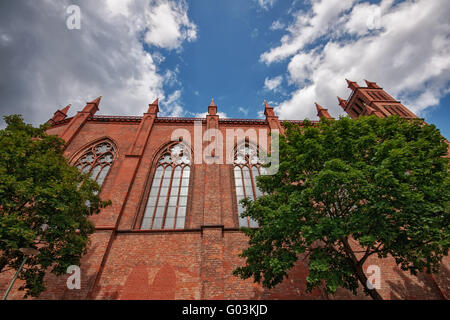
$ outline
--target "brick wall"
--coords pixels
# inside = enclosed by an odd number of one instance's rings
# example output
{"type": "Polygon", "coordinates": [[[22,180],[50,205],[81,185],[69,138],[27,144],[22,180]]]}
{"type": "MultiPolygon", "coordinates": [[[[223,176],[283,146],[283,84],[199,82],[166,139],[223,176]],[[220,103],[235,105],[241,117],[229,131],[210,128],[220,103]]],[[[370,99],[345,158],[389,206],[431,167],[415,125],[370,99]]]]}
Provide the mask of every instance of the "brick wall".
{"type": "MultiPolygon", "coordinates": [[[[116,145],[118,156],[102,188],[101,195],[104,199],[111,199],[113,204],[91,219],[98,229],[92,236],[89,251],[82,261],[82,290],[68,290],[66,286],[67,275],[57,278],[50,275],[45,278],[49,289],[41,295],[40,299],[368,299],[361,291],[356,297],[341,288],[336,296],[330,298],[320,289],[307,294],[305,280],[308,273],[306,262],[300,259],[283,283],[271,290],[265,289],[249,280],[243,281],[230,273],[244,262],[238,255],[247,245],[247,237],[238,231],[237,206],[235,197],[232,165],[192,165],[188,210],[185,231],[139,231],[139,220],[153,174],[155,159],[161,149],[169,143],[172,132],[176,129],[186,129],[193,135],[193,121],[154,121],[155,115],[150,113],[145,115],[145,121],[120,120],[102,121],[78,117],[77,124],[66,130],[72,120],[66,120],[48,131],[52,134],[64,134],[70,141],[65,150],[67,158],[75,161],[77,155],[92,143],[106,137],[116,145]]],[[[380,292],[384,298],[391,299],[418,298],[423,299],[442,299],[449,291],[449,259],[444,260],[442,273],[432,278],[427,275],[412,276],[400,270],[391,259],[378,260],[372,257],[365,263],[379,265],[382,273],[382,288],[380,292]]],[[[244,130],[251,128],[280,128],[278,118],[270,114],[270,121],[251,124],[245,123],[222,123],[213,115],[203,122],[203,128],[219,128],[225,137],[226,128],[240,128],[244,130]]],[[[13,273],[8,272],[0,274],[0,291],[4,292],[13,273]]],[[[21,285],[19,280],[10,295],[10,299],[20,299],[24,294],[15,290],[21,285]]]]}

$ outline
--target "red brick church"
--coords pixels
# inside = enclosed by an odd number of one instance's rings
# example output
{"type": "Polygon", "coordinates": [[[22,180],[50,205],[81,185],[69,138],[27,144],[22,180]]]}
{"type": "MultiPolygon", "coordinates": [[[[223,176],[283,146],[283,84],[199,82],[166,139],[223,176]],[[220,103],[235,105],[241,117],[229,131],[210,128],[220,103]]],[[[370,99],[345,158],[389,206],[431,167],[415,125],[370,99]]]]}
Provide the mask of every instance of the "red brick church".
{"type": "MultiPolygon", "coordinates": [[[[265,119],[221,119],[217,113],[217,107],[212,100],[206,118],[179,118],[159,117],[158,99],[150,105],[147,112],[141,116],[98,116],[101,97],[88,104],[72,118],[66,116],[69,106],[54,113],[48,133],[58,135],[67,142],[65,154],[72,165],[87,173],[101,185],[101,198],[112,200],[112,205],[91,218],[97,231],[91,236],[91,245],[81,264],[81,289],[69,290],[66,284],[68,275],[59,277],[49,276],[47,282],[48,289],[39,299],[369,299],[361,291],[357,297],[342,288],[336,296],[328,296],[318,289],[311,294],[306,293],[305,279],[308,273],[307,265],[300,260],[284,282],[271,290],[265,289],[249,280],[244,281],[232,275],[232,271],[244,262],[238,255],[247,245],[247,238],[240,230],[240,226],[257,227],[256,221],[241,218],[239,200],[245,197],[256,198],[260,193],[254,181],[261,172],[261,162],[258,158],[258,144],[250,138],[238,137],[232,155],[234,162],[221,164],[195,164],[193,151],[183,138],[173,142],[172,133],[177,129],[195,136],[195,122],[205,131],[215,129],[225,134],[227,129],[283,131],[283,125],[267,102],[265,106],[265,119]]],[[[440,275],[419,274],[417,278],[400,270],[392,259],[377,260],[373,258],[365,265],[376,264],[381,267],[381,287],[378,291],[384,299],[447,299],[449,292],[450,282],[449,259],[445,260],[440,275]]],[[[356,82],[348,81],[351,94],[347,100],[339,98],[339,104],[352,119],[362,115],[374,115],[381,117],[396,115],[407,118],[418,118],[410,110],[373,82],[366,81],[367,87],[360,87],[356,82]]],[[[23,293],[16,290],[21,284],[17,281],[8,299],[22,299],[23,293]]],[[[4,274],[0,279],[1,292],[5,290],[12,275],[4,274]]],[[[330,118],[328,111],[316,103],[318,116],[330,118]]],[[[302,121],[292,120],[294,124],[302,125],[302,121]]]]}

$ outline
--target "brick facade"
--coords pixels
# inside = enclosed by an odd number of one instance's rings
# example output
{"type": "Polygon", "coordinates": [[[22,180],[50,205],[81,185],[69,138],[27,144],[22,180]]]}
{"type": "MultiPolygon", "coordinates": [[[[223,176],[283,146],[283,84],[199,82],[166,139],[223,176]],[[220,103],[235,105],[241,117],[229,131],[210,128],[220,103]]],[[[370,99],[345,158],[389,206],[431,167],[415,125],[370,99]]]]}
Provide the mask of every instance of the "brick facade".
{"type": "MultiPolygon", "coordinates": [[[[140,226],[155,168],[155,162],[162,149],[171,141],[172,132],[177,129],[186,129],[194,138],[194,121],[200,122],[203,130],[214,128],[220,130],[225,137],[226,129],[283,129],[272,108],[266,103],[264,120],[220,119],[213,101],[208,109],[209,113],[205,119],[175,118],[159,118],[157,100],[149,106],[149,110],[141,117],[95,116],[101,102],[99,97],[70,119],[66,117],[68,107],[55,113],[49,133],[59,135],[67,142],[65,154],[72,164],[86,148],[96,142],[108,139],[116,148],[116,158],[101,190],[101,198],[112,200],[112,205],[91,219],[96,226],[87,255],[82,259],[81,290],[69,290],[66,286],[67,275],[57,278],[51,275],[47,277],[48,290],[41,295],[41,299],[370,299],[360,292],[357,297],[342,289],[335,297],[329,297],[319,289],[310,294],[306,293],[305,279],[308,273],[307,265],[301,259],[290,273],[290,277],[274,289],[267,290],[249,280],[244,281],[231,275],[232,271],[244,261],[237,255],[247,246],[247,237],[239,231],[238,213],[232,164],[195,164],[191,166],[191,171],[185,228],[181,230],[141,230],[140,226]]],[[[414,277],[400,270],[391,259],[377,260],[372,256],[365,265],[378,264],[382,273],[380,294],[386,299],[442,299],[448,297],[450,284],[450,268],[448,258],[444,261],[441,274],[433,276],[421,275],[414,277]]],[[[367,88],[348,81],[352,94],[348,100],[339,99],[341,106],[353,117],[369,114],[375,114],[382,117],[396,113],[406,117],[417,117],[373,82],[367,82],[367,88]]],[[[0,291],[4,291],[13,275],[11,272],[0,275],[0,291]]],[[[24,292],[17,292],[21,281],[17,281],[8,299],[21,299],[24,292]]],[[[317,103],[318,116],[329,118],[329,112],[317,103]]]]}

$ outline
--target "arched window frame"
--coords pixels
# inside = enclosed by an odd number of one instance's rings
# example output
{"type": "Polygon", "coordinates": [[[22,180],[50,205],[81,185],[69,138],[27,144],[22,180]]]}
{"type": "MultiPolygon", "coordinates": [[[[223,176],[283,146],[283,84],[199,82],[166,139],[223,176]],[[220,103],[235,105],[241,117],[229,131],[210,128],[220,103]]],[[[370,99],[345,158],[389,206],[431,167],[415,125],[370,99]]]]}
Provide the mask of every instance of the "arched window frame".
{"type": "Polygon", "coordinates": [[[192,175],[193,170],[192,163],[192,152],[190,147],[182,142],[175,142],[166,146],[158,153],[153,162],[150,177],[142,199],[140,212],[141,219],[138,220],[134,227],[143,230],[180,230],[185,229],[188,214],[192,175]],[[179,147],[180,153],[172,153],[173,149],[179,147]],[[163,191],[164,187],[168,191],[163,191]],[[168,179],[168,182],[163,181],[168,179]],[[173,194],[174,190],[176,194],[173,194]]]}
{"type": "Polygon", "coordinates": [[[116,146],[110,139],[102,139],[90,144],[89,146],[83,148],[81,152],[77,153],[73,166],[77,167],[82,173],[89,173],[92,179],[98,183],[102,188],[117,158],[118,151],[116,146]]]}
{"type": "Polygon", "coordinates": [[[237,145],[234,151],[234,155],[233,174],[235,190],[235,198],[237,205],[238,223],[240,227],[255,228],[259,227],[258,222],[248,217],[241,218],[241,214],[246,210],[240,203],[241,200],[245,198],[250,198],[251,200],[255,200],[264,194],[261,191],[257,186],[256,177],[262,175],[264,170],[263,166],[264,162],[260,159],[260,151],[257,146],[247,141],[245,141],[237,145]]]}

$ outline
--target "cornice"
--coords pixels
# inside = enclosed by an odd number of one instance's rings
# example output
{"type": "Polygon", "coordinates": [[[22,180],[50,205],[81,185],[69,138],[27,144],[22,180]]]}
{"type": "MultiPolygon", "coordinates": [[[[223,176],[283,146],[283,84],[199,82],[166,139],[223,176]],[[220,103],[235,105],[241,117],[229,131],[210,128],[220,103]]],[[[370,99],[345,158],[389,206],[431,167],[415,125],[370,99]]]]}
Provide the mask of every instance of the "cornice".
{"type": "MultiPolygon", "coordinates": [[[[96,115],[88,118],[87,121],[92,122],[113,122],[134,123],[139,124],[143,118],[142,116],[122,116],[100,115],[96,115]]],[[[228,118],[220,119],[219,117],[219,123],[224,124],[260,125],[264,125],[268,122],[264,119],[242,119],[228,118]]],[[[155,123],[193,123],[197,121],[206,122],[206,118],[195,118],[173,117],[159,117],[155,118],[155,123]]],[[[56,122],[50,127],[53,128],[64,125],[70,122],[74,118],[72,117],[56,122]]],[[[296,124],[303,124],[304,120],[279,120],[281,123],[285,121],[296,124]]],[[[319,121],[309,121],[313,123],[319,121]]]]}

